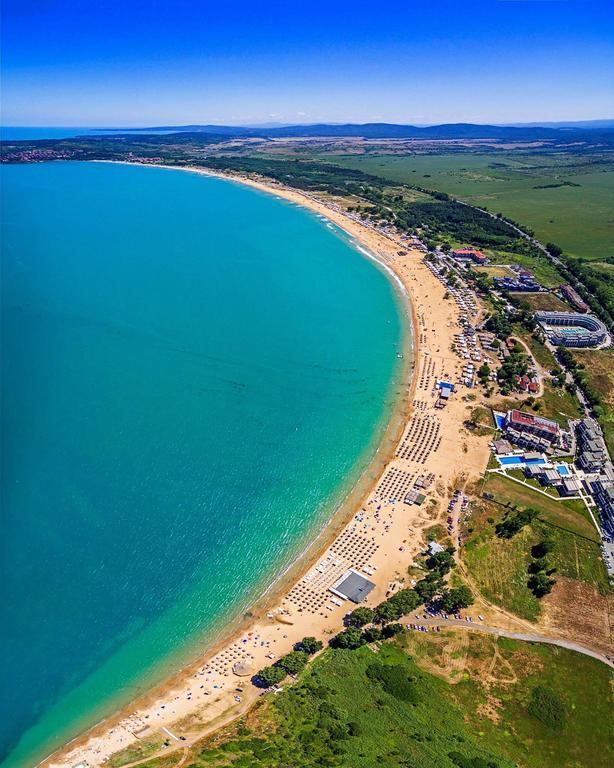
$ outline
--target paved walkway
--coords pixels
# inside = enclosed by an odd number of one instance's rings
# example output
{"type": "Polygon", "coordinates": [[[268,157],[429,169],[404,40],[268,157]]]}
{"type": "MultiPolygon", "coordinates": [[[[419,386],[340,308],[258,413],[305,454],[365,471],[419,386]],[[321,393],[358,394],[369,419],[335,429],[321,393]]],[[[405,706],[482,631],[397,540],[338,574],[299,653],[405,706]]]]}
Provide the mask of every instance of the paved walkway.
{"type": "Polygon", "coordinates": [[[592,657],[604,663],[614,669],[614,653],[609,657],[605,654],[568,640],[527,633],[515,632],[485,625],[481,623],[459,620],[438,618],[420,619],[413,620],[423,626],[447,626],[475,631],[522,641],[543,643],[554,645],[592,657]]]}

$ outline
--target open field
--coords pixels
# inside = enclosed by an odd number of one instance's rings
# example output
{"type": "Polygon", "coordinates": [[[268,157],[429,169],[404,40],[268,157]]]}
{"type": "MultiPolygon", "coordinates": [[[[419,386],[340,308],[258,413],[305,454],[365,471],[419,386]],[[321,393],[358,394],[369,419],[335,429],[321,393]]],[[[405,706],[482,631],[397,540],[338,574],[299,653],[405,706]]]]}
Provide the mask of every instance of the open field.
{"type": "Polygon", "coordinates": [[[591,387],[596,390],[603,399],[603,413],[599,418],[599,422],[602,428],[611,455],[614,455],[614,348],[599,350],[577,350],[572,353],[577,361],[585,365],[584,371],[591,387]]]}
{"type": "Polygon", "coordinates": [[[490,277],[514,277],[515,273],[508,267],[504,265],[493,265],[481,266],[477,265],[472,268],[479,274],[484,274],[490,277]]]}
{"type": "Polygon", "coordinates": [[[526,293],[512,293],[511,295],[526,303],[535,311],[570,311],[571,307],[560,299],[555,295],[551,293],[526,293]]]}
{"type": "Polygon", "coordinates": [[[518,324],[514,326],[514,335],[520,338],[529,348],[535,360],[547,371],[558,365],[551,351],[539,340],[533,337],[531,333],[518,324]]]}
{"type": "MultiPolygon", "coordinates": [[[[468,537],[462,552],[462,557],[474,582],[485,598],[524,619],[537,621],[541,615],[543,606],[554,597],[537,600],[527,586],[528,568],[532,560],[531,548],[544,539],[550,539],[554,546],[548,558],[550,566],[556,568],[555,578],[562,577],[583,582],[597,589],[601,595],[609,594],[608,580],[600,549],[598,534],[582,502],[576,500],[558,501],[547,497],[500,475],[489,473],[483,489],[494,495],[493,503],[482,499],[472,506],[472,517],[467,529],[468,537]],[[506,508],[526,509],[531,508],[538,510],[539,517],[510,539],[496,537],[495,526],[504,516],[506,508]]],[[[568,609],[573,610],[574,606],[569,604],[568,609]]]]}
{"type": "Polygon", "coordinates": [[[407,635],[407,647],[420,666],[446,678],[459,680],[451,689],[452,696],[468,714],[470,724],[478,730],[484,742],[496,747],[520,766],[599,766],[612,759],[610,723],[611,694],[608,671],[592,660],[564,650],[541,645],[524,643],[502,638],[496,639],[472,633],[463,638],[457,632],[434,634],[411,633],[407,635]],[[536,720],[528,711],[531,693],[537,685],[546,686],[559,695],[569,716],[567,724],[559,734],[536,720]]]}
{"type": "MultiPolygon", "coordinates": [[[[405,633],[393,643],[385,643],[375,651],[366,646],[356,651],[327,651],[303,672],[300,681],[279,695],[262,698],[245,719],[192,748],[183,766],[232,766],[248,768],[339,766],[343,768],[449,768],[456,766],[507,768],[511,766],[550,768],[569,766],[599,768],[610,764],[613,757],[608,723],[611,700],[609,669],[595,660],[561,649],[466,633],[449,631],[436,634],[405,633]],[[531,706],[537,686],[546,686],[561,708],[560,722],[552,723],[539,707],[531,706]]],[[[146,768],[165,768],[179,764],[176,755],[174,763],[165,758],[145,762],[146,768]]]]}
{"type": "Polygon", "coordinates": [[[557,242],[569,255],[599,262],[612,255],[614,237],[614,167],[610,161],[592,156],[582,158],[574,155],[562,157],[516,153],[391,156],[343,156],[336,159],[345,166],[355,168],[396,181],[414,184],[442,191],[494,212],[499,212],[533,228],[540,240],[557,242]]]}

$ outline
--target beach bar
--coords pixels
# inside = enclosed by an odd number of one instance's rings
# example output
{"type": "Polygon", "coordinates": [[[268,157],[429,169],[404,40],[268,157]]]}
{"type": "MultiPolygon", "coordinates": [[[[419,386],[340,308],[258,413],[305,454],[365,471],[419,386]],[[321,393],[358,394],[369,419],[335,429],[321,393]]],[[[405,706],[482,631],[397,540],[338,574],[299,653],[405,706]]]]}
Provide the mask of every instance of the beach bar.
{"type": "Polygon", "coordinates": [[[342,577],[329,588],[332,593],[345,600],[349,600],[355,603],[359,603],[363,601],[375,587],[375,584],[371,582],[354,569],[349,569],[342,577]]]}

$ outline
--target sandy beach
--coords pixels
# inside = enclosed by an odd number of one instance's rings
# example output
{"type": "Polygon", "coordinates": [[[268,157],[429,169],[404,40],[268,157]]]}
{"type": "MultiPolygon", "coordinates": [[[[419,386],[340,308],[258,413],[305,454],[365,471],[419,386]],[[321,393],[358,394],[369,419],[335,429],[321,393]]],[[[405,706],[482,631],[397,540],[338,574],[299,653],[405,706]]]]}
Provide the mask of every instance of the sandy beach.
{"type": "Polygon", "coordinates": [[[455,489],[465,488],[480,477],[488,460],[488,441],[469,433],[463,426],[477,402],[466,397],[471,391],[460,385],[444,408],[437,407],[439,379],[456,383],[461,379],[462,361],[452,349],[454,334],[458,332],[459,308],[423,261],[423,254],[396,236],[383,234],[349,217],[337,204],[270,183],[187,168],[183,170],[231,179],[305,207],[343,229],[365,256],[376,259],[407,297],[413,328],[413,350],[405,350],[408,379],[377,455],[329,525],[301,557],[250,611],[250,616],[237,623],[215,647],[204,649],[201,657],[149,693],[85,733],[41,763],[46,768],[77,765],[101,766],[116,752],[162,735],[175,747],[188,745],[245,712],[262,692],[250,683],[250,675],[284,655],[303,637],[312,634],[325,642],[342,627],[343,616],[354,604],[336,598],[328,589],[352,567],[376,584],[366,603],[373,606],[402,585],[411,586],[408,568],[426,543],[425,530],[445,519],[447,503],[455,489]],[[421,505],[405,503],[405,496],[415,489],[426,497],[421,505]]]}

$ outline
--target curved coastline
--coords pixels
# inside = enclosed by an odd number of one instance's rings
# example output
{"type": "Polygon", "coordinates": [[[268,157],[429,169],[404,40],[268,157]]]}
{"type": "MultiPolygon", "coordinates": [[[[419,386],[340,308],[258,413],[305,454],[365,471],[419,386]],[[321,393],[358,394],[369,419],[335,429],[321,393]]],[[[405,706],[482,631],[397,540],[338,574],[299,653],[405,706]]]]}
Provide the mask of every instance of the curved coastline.
{"type": "MultiPolygon", "coordinates": [[[[255,587],[256,596],[241,608],[233,609],[234,617],[222,628],[211,630],[212,638],[205,649],[194,650],[194,659],[149,687],[146,692],[133,698],[114,712],[98,721],[39,762],[40,766],[57,765],[64,755],[86,742],[93,736],[119,722],[130,712],[149,705],[174,688],[179,680],[183,680],[237,636],[248,629],[270,608],[312,567],[346,526],[368,494],[393,455],[405,427],[414,390],[418,353],[415,332],[417,321],[414,304],[406,287],[392,268],[372,251],[360,236],[324,206],[306,196],[296,199],[301,194],[295,191],[228,174],[214,173],[191,167],[151,165],[155,167],[210,176],[243,185],[302,207],[311,213],[323,217],[342,232],[346,241],[357,253],[371,261],[388,277],[401,308],[403,362],[400,375],[394,377],[390,384],[391,391],[387,399],[394,398],[384,428],[364,450],[371,453],[357,478],[352,478],[350,486],[341,490],[344,496],[331,499],[331,510],[325,520],[318,520],[314,525],[314,530],[308,531],[298,544],[299,551],[292,551],[273,577],[266,577],[266,582],[255,587]],[[392,391],[395,387],[401,390],[396,393],[392,391]]],[[[142,163],[119,163],[144,167],[142,163]]],[[[223,616],[217,623],[223,623],[223,616]]]]}

